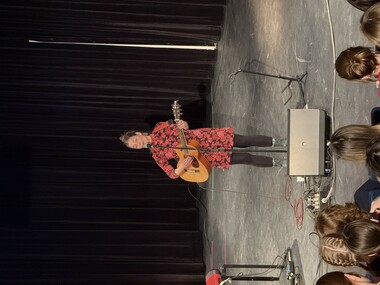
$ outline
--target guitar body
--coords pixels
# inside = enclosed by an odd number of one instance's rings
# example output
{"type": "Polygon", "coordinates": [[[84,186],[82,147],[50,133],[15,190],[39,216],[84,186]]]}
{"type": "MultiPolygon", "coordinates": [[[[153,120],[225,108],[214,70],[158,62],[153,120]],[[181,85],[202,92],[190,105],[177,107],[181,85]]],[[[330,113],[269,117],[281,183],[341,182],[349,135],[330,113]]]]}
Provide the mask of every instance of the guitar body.
{"type": "MultiPolygon", "coordinates": [[[[183,172],[180,176],[183,180],[191,182],[205,182],[208,178],[212,167],[210,163],[196,148],[200,147],[197,141],[193,140],[190,140],[185,147],[189,148],[193,148],[195,149],[185,150],[177,149],[175,150],[179,158],[178,164],[182,162],[186,157],[191,156],[194,158],[191,166],[183,172]]],[[[182,144],[180,144],[176,147],[182,147],[182,144]]]]}
{"type": "MultiPolygon", "coordinates": [[[[183,180],[191,182],[203,182],[207,180],[212,167],[209,161],[197,150],[201,147],[198,142],[194,140],[191,140],[187,142],[184,134],[183,129],[178,129],[178,131],[181,142],[177,147],[185,149],[175,149],[179,159],[178,165],[185,159],[190,156],[193,157],[192,165],[185,170],[180,176],[183,180]]],[[[172,105],[172,109],[174,117],[176,122],[180,121],[181,109],[177,99],[172,105]]]]}

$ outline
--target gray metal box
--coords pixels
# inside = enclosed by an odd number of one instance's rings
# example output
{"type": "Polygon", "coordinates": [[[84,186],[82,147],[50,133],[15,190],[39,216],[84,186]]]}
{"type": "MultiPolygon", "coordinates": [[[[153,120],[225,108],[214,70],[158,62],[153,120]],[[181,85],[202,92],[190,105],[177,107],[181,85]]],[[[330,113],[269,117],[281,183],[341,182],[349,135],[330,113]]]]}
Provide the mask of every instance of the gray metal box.
{"type": "Polygon", "coordinates": [[[325,175],[325,144],[326,114],[324,111],[316,109],[289,109],[288,156],[288,171],[290,176],[310,176],[325,175]]]}

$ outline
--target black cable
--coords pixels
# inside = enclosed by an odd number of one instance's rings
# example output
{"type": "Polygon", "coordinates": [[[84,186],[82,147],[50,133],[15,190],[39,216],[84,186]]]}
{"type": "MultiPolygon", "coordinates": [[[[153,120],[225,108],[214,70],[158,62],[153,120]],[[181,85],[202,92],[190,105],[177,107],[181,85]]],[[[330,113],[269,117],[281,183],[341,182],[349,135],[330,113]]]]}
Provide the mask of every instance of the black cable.
{"type": "MultiPolygon", "coordinates": [[[[205,211],[204,227],[203,230],[204,235],[207,242],[208,248],[211,254],[211,248],[210,241],[207,234],[206,229],[206,224],[208,213],[207,207],[206,207],[202,201],[195,196],[193,194],[190,189],[190,187],[191,183],[189,183],[187,188],[190,195],[197,201],[201,204],[205,211]]],[[[194,183],[198,186],[198,190],[199,188],[199,187],[197,183],[194,183]]],[[[199,224],[198,227],[200,226],[199,224]]]]}

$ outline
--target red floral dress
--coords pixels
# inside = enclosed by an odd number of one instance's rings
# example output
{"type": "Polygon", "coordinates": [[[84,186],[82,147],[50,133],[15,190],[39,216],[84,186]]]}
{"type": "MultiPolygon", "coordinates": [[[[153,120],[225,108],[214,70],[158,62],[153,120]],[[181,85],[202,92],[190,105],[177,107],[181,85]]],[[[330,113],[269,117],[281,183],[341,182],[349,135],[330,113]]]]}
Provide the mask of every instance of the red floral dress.
{"type": "MultiPolygon", "coordinates": [[[[233,146],[234,130],[228,127],[229,128],[205,128],[190,130],[183,130],[187,141],[192,140],[196,140],[202,149],[225,149],[230,151],[210,152],[212,153],[202,152],[203,156],[209,161],[211,165],[219,168],[228,169],[230,162],[231,150],[233,146]]],[[[169,164],[169,160],[178,158],[178,157],[174,149],[166,148],[164,147],[175,147],[181,142],[176,124],[170,124],[167,122],[161,122],[156,124],[156,125],[150,136],[152,140],[152,145],[150,149],[153,157],[156,162],[165,172],[170,178],[174,179],[180,177],[174,172],[174,168],[169,164]]]]}

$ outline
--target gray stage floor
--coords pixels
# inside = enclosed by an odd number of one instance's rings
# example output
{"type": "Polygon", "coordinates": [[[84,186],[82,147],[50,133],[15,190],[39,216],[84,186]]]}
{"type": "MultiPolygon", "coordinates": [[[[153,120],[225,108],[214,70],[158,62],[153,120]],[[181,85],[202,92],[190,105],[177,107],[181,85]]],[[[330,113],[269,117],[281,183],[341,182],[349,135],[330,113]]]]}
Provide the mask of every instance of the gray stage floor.
{"type": "MultiPolygon", "coordinates": [[[[325,110],[330,116],[332,111],[334,62],[327,3],[323,0],[230,0],[227,6],[222,39],[218,46],[218,58],[212,94],[214,126],[233,126],[239,134],[265,134],[282,138],[287,137],[287,109],[303,107],[303,103],[296,82],[281,95],[287,81],[247,74],[230,75],[242,68],[275,74],[296,75],[307,71],[308,75],[305,84],[305,99],[308,107],[325,110]],[[283,103],[291,96],[288,104],[283,103]]],[[[286,168],[267,169],[244,166],[234,166],[228,171],[216,170],[205,187],[215,189],[202,191],[202,198],[208,210],[205,227],[208,238],[204,253],[207,269],[219,267],[225,263],[240,263],[269,264],[288,247],[296,245],[299,249],[297,260],[303,275],[304,284],[313,284],[318,276],[326,272],[336,269],[323,263],[318,267],[319,261],[316,236],[312,235],[314,224],[312,215],[305,209],[302,221],[295,216],[293,207],[305,190],[304,184],[291,177],[292,191],[288,192],[289,179],[286,168]]],[[[349,82],[337,77],[335,93],[335,128],[354,123],[370,124],[370,109],[380,104],[375,85],[349,82]]],[[[372,46],[359,31],[359,19],[362,13],[351,6],[344,0],[331,0],[330,7],[333,30],[335,38],[336,54],[348,47],[360,45],[372,46]]],[[[337,172],[336,187],[333,200],[337,203],[353,201],[353,193],[367,178],[367,172],[364,165],[339,160],[336,165],[337,172]]],[[[277,153],[278,158],[286,155],[277,153]]]]}

